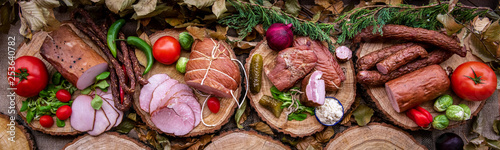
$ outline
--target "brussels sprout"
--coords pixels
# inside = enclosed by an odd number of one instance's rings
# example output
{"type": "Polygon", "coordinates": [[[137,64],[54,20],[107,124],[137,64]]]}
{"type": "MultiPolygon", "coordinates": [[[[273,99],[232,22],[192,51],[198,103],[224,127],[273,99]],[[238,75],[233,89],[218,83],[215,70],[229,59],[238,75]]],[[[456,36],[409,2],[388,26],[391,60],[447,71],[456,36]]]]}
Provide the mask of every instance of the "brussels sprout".
{"type": "Polygon", "coordinates": [[[448,127],[449,123],[449,122],[448,118],[444,115],[439,115],[435,117],[434,118],[432,124],[433,128],[440,130],[443,130],[448,127]]]}
{"type": "Polygon", "coordinates": [[[465,113],[464,121],[465,120],[466,120],[470,119],[471,115],[471,111],[469,107],[465,104],[459,104],[458,106],[462,107],[465,113]]]}
{"type": "Polygon", "coordinates": [[[449,95],[444,95],[442,96],[441,96],[435,101],[434,106],[434,110],[439,111],[437,112],[442,112],[446,110],[447,108],[453,104],[453,98],[449,95]]]}
{"type": "Polygon", "coordinates": [[[466,114],[463,108],[457,105],[453,105],[449,106],[445,113],[447,118],[454,121],[461,121],[466,119],[466,114]]]}
{"type": "Polygon", "coordinates": [[[179,34],[179,40],[178,40],[181,46],[184,50],[189,50],[187,51],[191,50],[192,45],[194,41],[193,37],[187,32],[183,32],[179,34]]]}
{"type": "Polygon", "coordinates": [[[185,73],[186,71],[186,69],[187,63],[189,59],[185,57],[180,57],[177,62],[176,65],[177,72],[178,70],[181,73],[185,73]]]}

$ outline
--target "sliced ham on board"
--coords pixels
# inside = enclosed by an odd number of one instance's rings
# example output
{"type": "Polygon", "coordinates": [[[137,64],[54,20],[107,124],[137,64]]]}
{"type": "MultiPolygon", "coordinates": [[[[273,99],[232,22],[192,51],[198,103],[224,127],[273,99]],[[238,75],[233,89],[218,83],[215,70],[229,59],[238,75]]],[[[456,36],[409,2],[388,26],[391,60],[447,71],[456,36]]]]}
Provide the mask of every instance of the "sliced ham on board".
{"type": "Polygon", "coordinates": [[[149,83],[143,86],[139,97],[141,109],[142,109],[147,112],[149,112],[149,104],[151,100],[153,93],[155,89],[156,88],[165,81],[170,78],[168,75],[164,74],[157,74],[152,76],[148,79],[149,83]]]}
{"type": "Polygon", "coordinates": [[[74,99],[74,100],[71,107],[72,111],[70,118],[70,123],[72,127],[76,130],[84,132],[87,131],[93,130],[94,126],[94,122],[95,116],[96,111],[91,106],[92,97],[91,97],[87,95],[81,95],[74,99]]]}
{"type": "Polygon", "coordinates": [[[165,106],[159,109],[154,111],[151,116],[151,120],[155,125],[158,128],[162,131],[168,133],[172,133],[175,135],[184,135],[190,132],[194,128],[194,124],[195,119],[194,114],[190,107],[186,104],[182,103],[177,103],[170,106],[165,106]]]}

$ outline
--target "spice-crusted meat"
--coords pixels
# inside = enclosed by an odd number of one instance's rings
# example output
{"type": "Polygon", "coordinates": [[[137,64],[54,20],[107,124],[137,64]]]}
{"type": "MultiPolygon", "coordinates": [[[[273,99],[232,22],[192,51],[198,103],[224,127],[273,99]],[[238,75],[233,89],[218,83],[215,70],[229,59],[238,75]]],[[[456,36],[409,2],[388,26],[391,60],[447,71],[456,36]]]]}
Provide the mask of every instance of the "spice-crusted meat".
{"type": "Polygon", "coordinates": [[[434,64],[439,64],[445,61],[453,55],[451,52],[442,50],[435,50],[431,52],[430,52],[426,58],[417,60],[411,63],[409,63],[386,75],[384,75],[377,71],[359,71],[357,74],[357,81],[362,84],[369,86],[377,86],[382,85],[388,81],[396,78],[424,67],[434,64]]]}
{"type": "Polygon", "coordinates": [[[377,39],[393,39],[398,40],[419,42],[426,43],[439,47],[444,50],[452,52],[462,57],[466,57],[466,49],[460,46],[458,41],[446,35],[436,31],[419,28],[414,28],[402,25],[386,25],[382,27],[383,34],[377,32],[373,34],[373,26],[368,27],[364,29],[354,38],[353,43],[359,43],[365,41],[369,41],[377,39]]]}
{"type": "Polygon", "coordinates": [[[306,46],[301,46],[297,47],[291,47],[283,50],[279,52],[275,62],[276,63],[273,69],[269,71],[267,65],[265,68],[266,75],[268,78],[278,90],[282,91],[286,89],[290,88],[300,79],[304,78],[316,65],[317,57],[313,50],[306,46]]]}

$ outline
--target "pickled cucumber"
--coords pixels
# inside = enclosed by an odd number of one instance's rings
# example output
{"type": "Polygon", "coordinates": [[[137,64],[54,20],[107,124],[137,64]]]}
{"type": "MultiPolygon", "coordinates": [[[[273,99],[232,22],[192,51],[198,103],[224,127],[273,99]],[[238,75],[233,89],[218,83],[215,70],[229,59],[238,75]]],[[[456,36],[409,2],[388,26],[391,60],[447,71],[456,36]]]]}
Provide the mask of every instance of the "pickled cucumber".
{"type": "Polygon", "coordinates": [[[262,71],[263,65],[263,59],[261,55],[260,54],[256,54],[254,55],[253,56],[250,64],[249,75],[249,81],[250,89],[251,93],[255,94],[260,92],[261,86],[262,71]]]}
{"type": "Polygon", "coordinates": [[[270,96],[265,95],[260,99],[259,104],[261,105],[265,108],[272,112],[275,116],[275,117],[279,118],[281,114],[283,109],[282,110],[281,105],[284,103],[278,100],[277,100],[270,96]]]}

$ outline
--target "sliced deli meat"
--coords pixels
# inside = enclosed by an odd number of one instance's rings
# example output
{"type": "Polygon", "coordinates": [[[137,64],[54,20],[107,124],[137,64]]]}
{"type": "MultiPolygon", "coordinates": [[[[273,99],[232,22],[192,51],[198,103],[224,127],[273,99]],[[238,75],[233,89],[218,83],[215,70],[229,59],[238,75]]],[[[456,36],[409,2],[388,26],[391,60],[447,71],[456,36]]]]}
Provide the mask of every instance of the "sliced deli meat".
{"type": "Polygon", "coordinates": [[[173,105],[177,103],[184,103],[188,105],[192,110],[195,115],[195,123],[194,125],[195,127],[200,123],[201,119],[201,106],[197,100],[194,96],[189,96],[181,95],[182,96],[175,95],[177,96],[171,97],[173,98],[164,105],[169,106],[173,105]]]}
{"type": "Polygon", "coordinates": [[[149,112],[150,101],[151,101],[153,94],[154,90],[161,84],[170,78],[168,75],[164,74],[155,74],[148,79],[149,83],[147,84],[142,87],[141,92],[139,98],[141,109],[142,109],[147,112],[149,112]]]}
{"type": "Polygon", "coordinates": [[[89,135],[96,136],[106,131],[107,127],[110,126],[110,121],[109,121],[106,113],[101,107],[101,109],[96,111],[96,114],[95,119],[93,123],[94,123],[94,129],[88,132],[89,135]]]}
{"type": "Polygon", "coordinates": [[[161,107],[160,104],[162,100],[163,99],[165,98],[167,93],[173,89],[171,89],[174,85],[179,84],[180,84],[177,80],[173,79],[168,79],[157,87],[154,91],[149,106],[149,112],[151,113],[157,109],[157,108],[161,107]]]}
{"type": "Polygon", "coordinates": [[[274,68],[270,69],[270,64],[266,65],[265,70],[266,75],[268,78],[278,90],[282,91],[292,87],[298,80],[306,76],[316,65],[317,59],[316,55],[313,50],[306,46],[301,46],[297,47],[293,47],[287,48],[279,52],[275,60],[274,68]]]}
{"type": "Polygon", "coordinates": [[[95,108],[94,110],[91,106],[91,102],[93,98],[87,95],[81,95],[77,97],[76,97],[73,102],[71,107],[72,111],[70,121],[72,127],[76,130],[84,132],[87,131],[93,130],[94,126],[94,121],[96,113],[95,108]]]}
{"type": "Polygon", "coordinates": [[[194,127],[194,123],[195,119],[194,114],[190,107],[186,104],[182,103],[177,103],[170,106],[165,106],[158,109],[154,111],[151,115],[151,119],[157,128],[166,133],[171,133],[178,136],[180,135],[184,135],[190,132],[194,127]]]}
{"type": "Polygon", "coordinates": [[[317,70],[324,72],[322,78],[325,82],[325,86],[327,91],[337,91],[340,86],[342,81],[346,80],[346,79],[345,75],[337,61],[335,60],[333,56],[329,51],[327,47],[323,45],[320,41],[314,41],[307,37],[298,37],[294,42],[294,46],[308,46],[313,50],[317,57],[317,63],[314,69],[317,70]]]}
{"type": "Polygon", "coordinates": [[[63,77],[69,81],[79,89],[81,90],[93,84],[97,75],[107,70],[108,64],[104,58],[103,58],[89,46],[67,25],[62,25],[58,29],[51,32],[42,45],[40,51],[41,56],[51,64],[57,71],[61,73],[63,77]]]}
{"type": "Polygon", "coordinates": [[[311,107],[315,107],[320,106],[324,104],[326,95],[325,88],[325,84],[324,80],[321,79],[323,74],[323,72],[317,70],[306,76],[302,82],[302,91],[304,92],[301,96],[300,102],[306,106],[311,107]]]}
{"type": "Polygon", "coordinates": [[[427,101],[432,100],[445,93],[449,89],[450,85],[450,81],[445,71],[441,66],[437,65],[432,65],[404,75],[400,77],[390,81],[385,84],[385,88],[390,101],[392,105],[396,112],[403,112],[416,106],[422,103],[427,101]]]}
{"type": "Polygon", "coordinates": [[[189,61],[186,66],[186,71],[184,79],[186,84],[208,94],[214,95],[218,97],[226,97],[224,98],[232,97],[232,93],[238,88],[241,82],[240,70],[237,64],[232,61],[234,54],[233,50],[224,42],[209,38],[205,38],[204,40],[197,40],[193,43],[189,61]]]}

